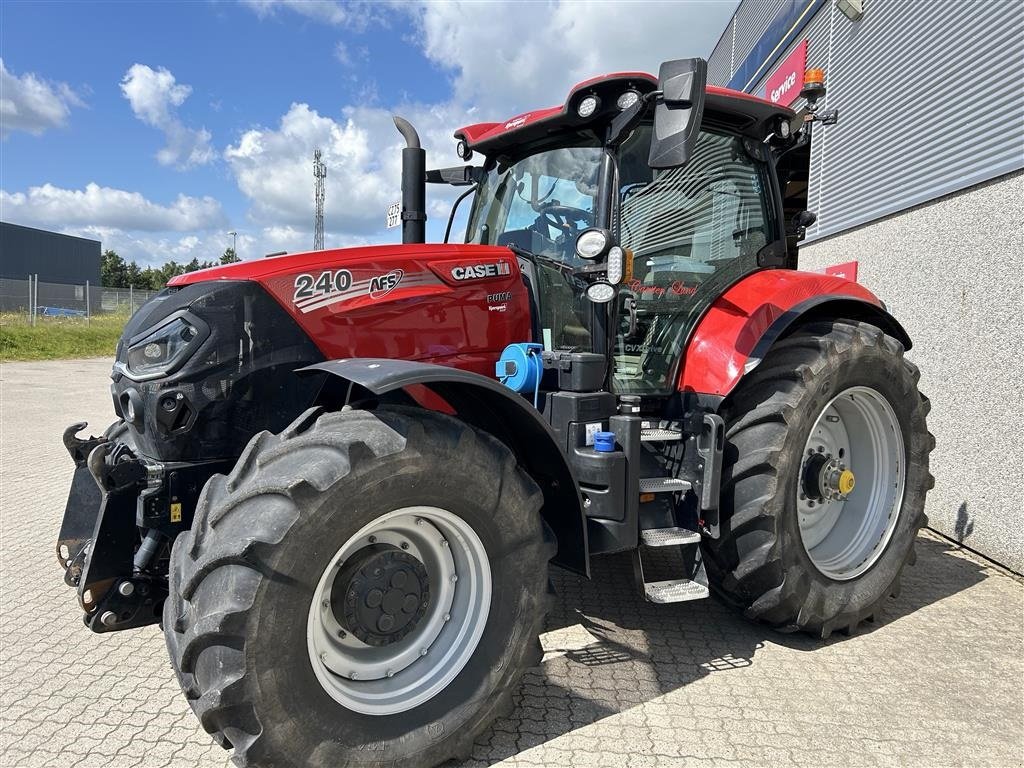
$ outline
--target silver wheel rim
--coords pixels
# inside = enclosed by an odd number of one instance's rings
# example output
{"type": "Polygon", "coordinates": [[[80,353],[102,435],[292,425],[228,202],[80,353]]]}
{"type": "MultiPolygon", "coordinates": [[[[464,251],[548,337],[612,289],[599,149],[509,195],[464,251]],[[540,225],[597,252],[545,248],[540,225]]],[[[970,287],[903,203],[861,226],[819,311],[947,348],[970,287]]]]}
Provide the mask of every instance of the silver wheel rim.
{"type": "Polygon", "coordinates": [[[307,621],[307,646],[312,668],[324,690],[345,707],[364,714],[387,715],[406,711],[436,696],[463,669],[477,647],[487,621],[491,595],[491,572],[486,550],[471,525],[449,511],[434,507],[418,506],[399,509],[379,517],[359,530],[338,550],[323,573],[314,592],[307,621]],[[385,646],[372,646],[361,641],[339,623],[330,604],[335,578],[353,555],[371,544],[388,544],[419,559],[429,578],[430,598],[426,611],[407,636],[385,646]]]}
{"type": "Polygon", "coordinates": [[[831,400],[819,415],[805,444],[796,492],[799,527],[802,543],[814,566],[824,575],[835,580],[850,580],[863,574],[875,564],[886,548],[895,528],[903,498],[906,460],[902,433],[893,408],[885,397],[872,388],[859,386],[847,389],[831,400]],[[851,491],[844,493],[837,478],[842,477],[845,470],[851,472],[855,482],[851,491]]]}

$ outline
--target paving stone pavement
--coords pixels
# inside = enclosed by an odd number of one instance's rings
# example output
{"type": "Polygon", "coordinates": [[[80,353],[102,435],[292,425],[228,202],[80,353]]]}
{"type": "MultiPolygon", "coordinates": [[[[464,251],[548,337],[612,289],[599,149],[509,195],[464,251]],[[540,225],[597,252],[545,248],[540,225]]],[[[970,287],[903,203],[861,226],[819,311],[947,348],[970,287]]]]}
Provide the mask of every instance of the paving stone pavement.
{"type": "MultiPolygon", "coordinates": [[[[919,563],[905,574],[903,593],[861,634],[822,641],[778,634],[750,624],[715,600],[664,606],[643,603],[632,587],[628,559],[599,559],[592,582],[556,572],[558,597],[544,637],[545,661],[527,674],[512,711],[479,739],[468,765],[620,767],[731,765],[788,766],[1012,766],[1024,764],[1023,583],[927,533],[918,540],[919,563]]],[[[72,591],[64,586],[53,550],[72,467],[59,441],[64,425],[85,419],[101,430],[110,419],[106,360],[49,363],[13,363],[2,366],[2,451],[0,455],[0,765],[22,768],[61,766],[225,767],[230,757],[203,733],[176,686],[157,627],[99,636],[83,627],[72,591]]]]}

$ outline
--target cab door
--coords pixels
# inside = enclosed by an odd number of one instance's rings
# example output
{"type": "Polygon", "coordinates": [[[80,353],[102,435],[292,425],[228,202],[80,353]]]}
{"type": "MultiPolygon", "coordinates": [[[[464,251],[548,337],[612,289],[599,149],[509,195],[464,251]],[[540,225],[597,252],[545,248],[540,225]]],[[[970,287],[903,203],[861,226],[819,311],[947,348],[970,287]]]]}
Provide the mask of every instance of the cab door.
{"type": "Polygon", "coordinates": [[[646,166],[652,126],[643,124],[623,145],[619,155],[618,188],[618,235],[621,245],[633,252],[633,271],[623,287],[614,351],[613,388],[618,393],[669,394],[675,390],[681,353],[692,328],[707,307],[732,283],[759,268],[758,253],[779,237],[771,208],[772,190],[767,163],[749,155],[742,135],[703,129],[691,158],[684,166],[658,171],[646,166]]]}

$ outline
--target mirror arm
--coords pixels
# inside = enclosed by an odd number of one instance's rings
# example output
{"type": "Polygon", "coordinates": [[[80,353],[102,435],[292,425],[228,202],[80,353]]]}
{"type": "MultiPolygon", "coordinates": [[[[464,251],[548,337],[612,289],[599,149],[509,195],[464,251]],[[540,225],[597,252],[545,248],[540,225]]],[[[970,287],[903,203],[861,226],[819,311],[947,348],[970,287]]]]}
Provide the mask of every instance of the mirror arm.
{"type": "Polygon", "coordinates": [[[462,201],[468,196],[478,190],[478,184],[474,184],[458,197],[453,204],[448,220],[443,241],[446,245],[448,243],[455,216],[458,208],[462,201]]]}

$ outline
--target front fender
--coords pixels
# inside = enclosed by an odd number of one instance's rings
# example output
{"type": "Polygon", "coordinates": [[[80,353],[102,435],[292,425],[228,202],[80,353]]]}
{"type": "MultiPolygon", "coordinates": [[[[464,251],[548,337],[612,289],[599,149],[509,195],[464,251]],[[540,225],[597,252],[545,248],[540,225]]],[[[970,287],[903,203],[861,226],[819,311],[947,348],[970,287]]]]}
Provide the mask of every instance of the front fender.
{"type": "Polygon", "coordinates": [[[450,406],[458,418],[492,435],[507,445],[544,493],[543,517],[557,538],[558,550],[553,563],[589,577],[589,555],[586,520],[576,480],[551,428],[538,411],[521,396],[494,380],[473,372],[435,364],[401,360],[370,358],[352,358],[322,362],[300,369],[299,373],[325,373],[359,386],[376,396],[414,386],[425,386],[450,406]]]}
{"type": "Polygon", "coordinates": [[[843,319],[870,322],[900,341],[908,350],[912,345],[907,333],[873,293],[858,283],[834,276],[789,270],[766,270],[751,274],[733,285],[716,300],[698,323],[684,352],[678,387],[680,391],[726,397],[744,375],[758,366],[776,340],[796,325],[816,320],[843,319]]]}

